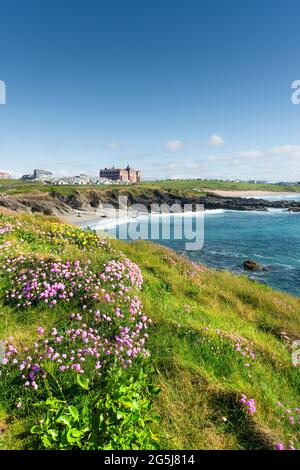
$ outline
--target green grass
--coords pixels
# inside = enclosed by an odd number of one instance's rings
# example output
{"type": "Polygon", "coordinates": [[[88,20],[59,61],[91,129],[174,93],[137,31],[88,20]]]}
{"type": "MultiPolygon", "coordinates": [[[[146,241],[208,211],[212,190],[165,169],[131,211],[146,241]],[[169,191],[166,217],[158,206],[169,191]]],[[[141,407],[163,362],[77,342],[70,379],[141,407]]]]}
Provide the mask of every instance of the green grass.
{"type": "MultiPolygon", "coordinates": [[[[161,447],[169,449],[259,449],[272,448],[277,441],[287,442],[293,437],[294,444],[300,445],[299,434],[297,441],[287,420],[280,418],[275,404],[279,401],[290,407],[299,407],[300,369],[291,365],[291,353],[288,343],[280,336],[283,330],[292,340],[300,338],[300,300],[251,281],[244,277],[197,267],[172,251],[148,242],[124,243],[112,239],[111,244],[117,251],[121,250],[142,268],[145,284],[140,294],[146,314],[154,321],[149,331],[148,347],[155,372],[155,382],[162,390],[155,403],[156,410],[162,419],[156,430],[160,437],[161,447]],[[232,343],[227,337],[229,333],[241,336],[252,343],[256,358],[249,368],[245,367],[245,359],[234,350],[232,343]],[[254,415],[248,415],[239,400],[242,393],[256,400],[257,411],[254,415]],[[216,329],[222,330],[218,335],[216,329]]],[[[60,306],[50,311],[42,307],[33,308],[31,314],[26,316],[6,303],[4,297],[5,278],[0,281],[0,339],[13,335],[21,344],[30,341],[37,326],[42,324],[50,326],[66,316],[66,309],[60,306]]],[[[1,397],[0,418],[4,431],[0,436],[0,448],[31,448],[35,445],[28,433],[28,422],[19,420],[7,410],[5,397],[1,397]]],[[[100,250],[89,253],[83,252],[71,244],[66,244],[63,253],[56,253],[52,245],[43,238],[30,236],[22,243],[19,251],[43,255],[52,253],[64,259],[92,259],[93,264],[102,264],[108,255],[100,250]]],[[[17,218],[26,225],[28,233],[36,233],[36,227],[44,227],[49,217],[21,215],[17,218]]]]}
{"type": "Polygon", "coordinates": [[[210,180],[188,179],[186,180],[164,180],[152,182],[145,182],[141,184],[145,187],[157,187],[169,189],[196,190],[204,191],[208,190],[231,190],[229,191],[237,190],[241,191],[252,190],[258,191],[279,192],[300,192],[300,185],[290,185],[284,186],[273,184],[260,184],[241,182],[237,182],[214,180],[210,180]]]}
{"type": "Polygon", "coordinates": [[[212,190],[238,190],[242,191],[251,190],[275,192],[300,192],[300,185],[290,185],[284,186],[273,184],[267,184],[241,183],[227,181],[213,180],[185,179],[187,180],[167,180],[145,181],[137,185],[67,185],[59,186],[42,184],[42,182],[26,182],[19,180],[2,180],[0,186],[0,193],[3,192],[10,194],[17,194],[28,193],[38,191],[49,193],[53,191],[66,195],[71,194],[76,190],[83,191],[94,189],[101,191],[112,189],[118,190],[127,189],[134,192],[136,188],[143,189],[166,189],[188,191],[194,191],[194,190],[206,192],[212,190]]]}
{"type": "Polygon", "coordinates": [[[160,384],[163,391],[157,404],[158,410],[162,417],[163,429],[168,447],[189,449],[228,448],[266,448],[291,430],[277,419],[275,403],[279,401],[298,407],[300,378],[299,369],[291,367],[291,356],[280,336],[281,331],[287,332],[291,338],[300,338],[300,300],[226,272],[213,272],[206,269],[194,276],[191,264],[170,251],[145,242],[122,245],[123,251],[143,268],[146,283],[141,297],[147,312],[155,322],[151,334],[150,347],[160,384]],[[243,358],[225,344],[220,343],[220,338],[213,332],[216,328],[242,336],[254,342],[257,359],[249,369],[245,368],[243,358]],[[256,399],[258,411],[253,417],[245,417],[237,401],[242,392],[256,399]],[[209,332],[204,335],[202,330],[210,326],[209,332]],[[221,419],[222,415],[229,419],[225,424],[221,419]],[[205,336],[204,343],[198,341],[205,336]]]}

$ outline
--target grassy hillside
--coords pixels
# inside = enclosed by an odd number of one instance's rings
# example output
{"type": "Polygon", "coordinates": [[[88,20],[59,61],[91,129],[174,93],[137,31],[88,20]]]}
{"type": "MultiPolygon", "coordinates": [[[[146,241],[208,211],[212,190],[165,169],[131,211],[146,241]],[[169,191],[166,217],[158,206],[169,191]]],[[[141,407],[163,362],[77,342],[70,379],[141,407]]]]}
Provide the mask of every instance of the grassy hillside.
{"type": "Polygon", "coordinates": [[[235,449],[272,448],[275,442],[291,440],[295,443],[299,437],[299,423],[294,429],[286,415],[282,420],[283,410],[299,407],[299,369],[291,365],[290,341],[300,337],[300,305],[299,300],[248,280],[225,272],[215,272],[192,265],[172,252],[144,242],[123,246],[128,256],[142,266],[145,279],[145,286],[141,297],[146,310],[154,321],[153,332],[150,339],[150,348],[162,392],[157,403],[159,413],[162,417],[163,432],[166,437],[165,445],[172,448],[235,449]],[[243,393],[255,400],[257,411],[252,415],[247,414],[239,401],[243,393]],[[247,349],[255,355],[253,360],[247,349]],[[275,406],[280,401],[284,407],[275,406]]]}
{"type": "Polygon", "coordinates": [[[156,186],[162,188],[174,189],[189,190],[199,190],[203,191],[216,190],[226,190],[231,191],[235,190],[244,191],[252,190],[257,191],[280,192],[300,192],[300,185],[292,185],[284,186],[273,184],[261,184],[241,182],[237,182],[214,180],[208,180],[188,179],[186,180],[165,180],[150,182],[144,182],[143,186],[156,186]]]}
{"type": "MultiPolygon", "coordinates": [[[[38,337],[37,328],[47,331],[56,328],[63,337],[72,325],[71,313],[80,312],[87,324],[93,317],[96,306],[106,316],[111,315],[111,306],[103,296],[85,298],[89,305],[84,307],[82,293],[75,284],[73,297],[69,302],[58,297],[57,303],[50,305],[39,299],[26,306],[26,295],[18,299],[18,287],[34,278],[41,262],[50,284],[54,282],[44,263],[80,262],[83,267],[90,259],[88,284],[93,286],[94,273],[106,273],[105,268],[112,260],[117,261],[116,275],[122,268],[122,263],[129,259],[141,268],[143,283],[141,287],[138,267],[130,264],[129,278],[133,283],[128,291],[129,297],[141,300],[143,307],[141,314],[153,320],[147,329],[148,336],[144,348],[150,352],[150,358],[138,357],[125,369],[106,363],[100,378],[89,368],[90,380],[87,391],[74,372],[61,375],[55,366],[47,370],[48,378],[42,379],[38,389],[28,391],[22,384],[22,379],[5,363],[2,367],[0,418],[0,448],[42,448],[42,433],[30,434],[30,428],[45,419],[45,396],[58,397],[59,391],[63,393],[63,406],[71,406],[81,410],[82,402],[97,398],[98,408],[104,399],[111,404],[98,428],[96,441],[99,448],[150,448],[154,446],[171,449],[272,449],[276,444],[300,448],[299,400],[300,372],[291,362],[291,341],[300,338],[300,303],[298,299],[225,272],[215,272],[190,262],[171,251],[147,242],[123,243],[115,240],[98,244],[92,233],[85,234],[79,230],[58,224],[56,220],[40,216],[23,215],[16,217],[7,213],[0,218],[0,227],[11,227],[2,231],[0,262],[0,339],[14,337],[11,341],[20,349],[27,345],[34,350],[38,337]],[[122,426],[128,426],[134,435],[129,442],[113,441],[111,436],[122,426]],[[128,395],[126,399],[113,395],[117,390],[128,395]],[[138,388],[132,390],[131,377],[138,388]],[[17,262],[12,261],[21,254],[23,258],[17,262]],[[118,408],[129,402],[127,409],[118,408]]],[[[114,326],[111,331],[102,317],[99,327],[104,337],[112,339],[119,324],[113,317],[114,326]]],[[[106,293],[114,294],[114,279],[102,278],[106,293]]],[[[126,312],[128,307],[125,299],[115,295],[122,311],[126,312]]],[[[54,424],[60,433],[66,423],[54,424]]],[[[67,421],[73,414],[67,410],[67,421]]]]}
{"type": "Polygon", "coordinates": [[[124,188],[134,190],[134,188],[153,189],[168,189],[188,191],[196,190],[206,192],[210,190],[238,190],[242,191],[251,190],[275,192],[300,192],[300,186],[291,185],[285,186],[269,184],[240,183],[215,180],[208,180],[188,179],[186,180],[169,180],[145,181],[138,185],[70,185],[62,186],[46,185],[40,182],[26,182],[19,180],[3,180],[0,184],[0,193],[17,194],[28,193],[34,191],[50,192],[55,191],[64,194],[69,194],[76,190],[82,191],[92,189],[102,190],[124,188]]]}

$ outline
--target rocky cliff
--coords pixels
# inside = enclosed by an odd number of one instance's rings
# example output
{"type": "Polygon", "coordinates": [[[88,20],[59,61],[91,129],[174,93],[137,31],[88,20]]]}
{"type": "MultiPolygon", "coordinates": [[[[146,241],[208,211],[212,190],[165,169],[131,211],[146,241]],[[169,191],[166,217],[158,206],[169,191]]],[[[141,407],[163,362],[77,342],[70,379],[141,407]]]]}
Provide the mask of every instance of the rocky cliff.
{"type": "Polygon", "coordinates": [[[153,205],[194,204],[203,204],[206,209],[224,209],[248,211],[264,211],[270,208],[282,208],[289,211],[300,211],[300,202],[292,201],[268,201],[261,199],[234,197],[223,197],[212,194],[201,196],[191,192],[171,190],[134,188],[134,189],[123,190],[115,189],[83,190],[79,189],[67,194],[59,191],[53,191],[48,193],[42,192],[27,193],[14,195],[0,194],[0,207],[4,207],[16,211],[36,212],[48,215],[54,214],[59,215],[68,214],[78,211],[88,211],[95,210],[105,204],[109,204],[116,208],[119,208],[119,196],[127,197],[128,206],[139,205],[144,205],[148,210],[153,205]]]}

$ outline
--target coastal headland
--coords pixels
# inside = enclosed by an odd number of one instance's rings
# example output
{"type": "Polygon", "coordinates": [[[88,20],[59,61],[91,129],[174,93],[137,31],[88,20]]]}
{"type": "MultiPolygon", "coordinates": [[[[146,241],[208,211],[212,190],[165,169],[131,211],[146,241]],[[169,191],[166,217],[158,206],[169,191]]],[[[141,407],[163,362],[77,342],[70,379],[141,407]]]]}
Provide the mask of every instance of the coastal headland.
{"type": "MultiPolygon", "coordinates": [[[[289,211],[300,212],[300,202],[292,199],[271,201],[263,198],[271,192],[237,192],[216,190],[205,192],[164,188],[151,188],[135,186],[137,187],[106,189],[78,189],[70,188],[69,191],[59,189],[48,191],[37,190],[33,191],[28,191],[0,192],[0,206],[18,212],[29,212],[47,215],[57,215],[62,216],[70,222],[82,224],[100,217],[110,217],[104,206],[108,205],[115,208],[122,209],[119,205],[119,197],[127,197],[128,207],[142,205],[148,209],[153,205],[166,205],[171,206],[175,204],[191,204],[195,206],[200,203],[207,210],[220,209],[246,211],[266,211],[270,209],[279,208],[289,211]]],[[[281,193],[275,192],[276,196],[285,196],[285,192],[281,193]]]]}

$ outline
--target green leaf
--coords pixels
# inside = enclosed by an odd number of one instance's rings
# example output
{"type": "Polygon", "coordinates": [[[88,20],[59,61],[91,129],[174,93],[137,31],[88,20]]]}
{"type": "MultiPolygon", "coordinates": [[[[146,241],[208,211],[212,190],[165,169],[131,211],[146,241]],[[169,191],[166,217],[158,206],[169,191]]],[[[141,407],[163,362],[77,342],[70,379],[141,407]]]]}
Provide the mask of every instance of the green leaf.
{"type": "Polygon", "coordinates": [[[53,429],[48,429],[48,434],[50,434],[50,435],[54,441],[56,441],[58,437],[59,434],[57,430],[53,429]]]}
{"type": "Polygon", "coordinates": [[[90,382],[88,378],[85,378],[80,375],[77,375],[77,383],[81,388],[85,390],[89,390],[89,382],[90,382]]]}
{"type": "MultiPolygon", "coordinates": [[[[73,429],[69,429],[71,430],[68,430],[67,435],[67,441],[70,443],[75,443],[77,439],[78,435],[77,437],[73,435],[73,429]]],[[[79,434],[80,436],[80,431],[79,434]]]]}
{"type": "Polygon", "coordinates": [[[137,400],[133,400],[132,403],[132,408],[131,406],[132,411],[135,411],[139,409],[140,405],[138,401],[137,400]]]}
{"type": "Polygon", "coordinates": [[[31,433],[34,434],[38,434],[42,432],[42,429],[40,425],[36,425],[31,428],[31,433]]]}
{"type": "Polygon", "coordinates": [[[114,450],[114,445],[113,447],[112,443],[108,443],[110,444],[107,444],[103,446],[103,450],[114,450]]]}
{"type": "Polygon", "coordinates": [[[158,387],[155,387],[151,388],[151,394],[154,395],[158,395],[161,391],[162,390],[158,387]]]}
{"type": "Polygon", "coordinates": [[[73,437],[78,438],[80,437],[83,432],[83,431],[80,430],[75,428],[72,428],[69,432],[73,437]]]}
{"type": "Polygon", "coordinates": [[[160,415],[153,413],[155,414],[152,414],[150,418],[152,421],[156,421],[156,422],[161,420],[161,419],[160,415]]]}
{"type": "Polygon", "coordinates": [[[88,406],[84,406],[81,413],[81,418],[80,420],[82,424],[88,425],[90,420],[90,410],[88,406]]]}
{"type": "Polygon", "coordinates": [[[132,402],[130,401],[120,400],[119,404],[124,407],[127,408],[131,408],[132,404],[132,402]]]}
{"type": "Polygon", "coordinates": [[[78,421],[79,417],[79,413],[76,407],[74,406],[69,406],[68,409],[71,415],[75,421],[78,421]]]}
{"type": "Polygon", "coordinates": [[[56,420],[57,423],[61,423],[66,425],[69,426],[71,425],[71,420],[69,416],[65,415],[60,415],[62,416],[59,416],[56,420]]]}
{"type": "Polygon", "coordinates": [[[46,401],[46,405],[52,406],[56,408],[57,408],[60,403],[64,403],[65,402],[61,400],[57,400],[59,399],[53,397],[49,397],[46,401]]]}
{"type": "Polygon", "coordinates": [[[41,438],[41,439],[43,443],[46,448],[51,448],[52,446],[52,444],[48,437],[45,435],[44,434],[41,438]]]}
{"type": "Polygon", "coordinates": [[[99,416],[99,424],[101,424],[102,423],[104,419],[104,415],[101,413],[99,416]]]}

